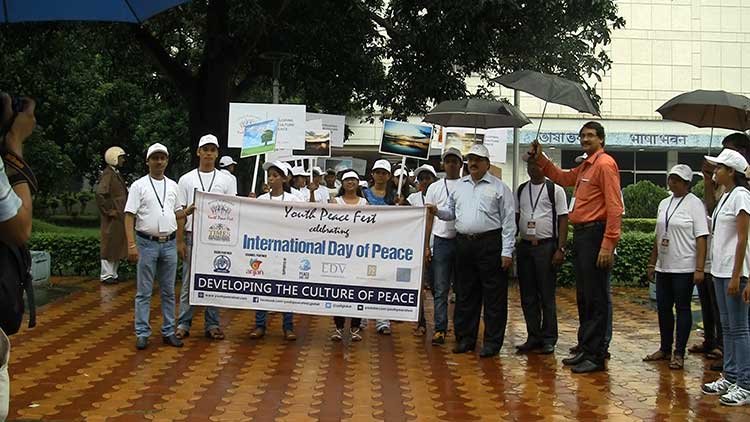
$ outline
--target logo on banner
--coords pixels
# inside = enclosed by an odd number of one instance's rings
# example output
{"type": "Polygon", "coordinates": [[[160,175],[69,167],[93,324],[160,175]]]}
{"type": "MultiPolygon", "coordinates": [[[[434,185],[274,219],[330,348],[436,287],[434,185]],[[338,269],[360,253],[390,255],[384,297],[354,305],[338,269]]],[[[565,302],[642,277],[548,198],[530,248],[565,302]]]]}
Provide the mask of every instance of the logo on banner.
{"type": "Polygon", "coordinates": [[[310,272],[311,268],[311,264],[309,260],[305,258],[304,258],[300,261],[299,270],[299,279],[305,279],[305,280],[309,279],[310,272]]]}
{"type": "Polygon", "coordinates": [[[209,212],[208,219],[213,220],[232,221],[233,219],[232,214],[233,204],[228,202],[219,200],[209,202],[209,212]]]}
{"type": "Polygon", "coordinates": [[[249,263],[250,267],[250,268],[246,270],[246,274],[254,276],[261,275],[263,275],[263,271],[261,268],[263,261],[261,261],[257,259],[251,259],[249,263]]]}
{"type": "Polygon", "coordinates": [[[364,306],[362,305],[358,305],[357,308],[358,311],[362,311],[364,310],[364,306]]]}
{"type": "Polygon", "coordinates": [[[370,277],[376,277],[377,273],[377,266],[375,265],[368,265],[367,268],[367,276],[370,277]]]}
{"type": "Polygon", "coordinates": [[[411,281],[411,269],[409,268],[397,268],[396,275],[396,281],[399,282],[407,282],[407,283],[411,281]]]}
{"type": "Polygon", "coordinates": [[[346,264],[339,263],[323,262],[321,270],[322,274],[326,275],[330,277],[342,277],[346,270],[346,264]]]}
{"type": "Polygon", "coordinates": [[[208,239],[212,241],[230,242],[231,238],[231,232],[228,226],[218,223],[210,226],[208,230],[208,239]]]}
{"type": "Polygon", "coordinates": [[[204,298],[204,292],[198,292],[198,298],[204,298]]]}
{"type": "Polygon", "coordinates": [[[217,255],[213,262],[214,268],[214,272],[223,273],[229,273],[231,266],[231,261],[229,257],[225,255],[217,255]]]}
{"type": "Polygon", "coordinates": [[[286,275],[287,273],[287,259],[285,256],[282,261],[282,275],[286,275]]]}

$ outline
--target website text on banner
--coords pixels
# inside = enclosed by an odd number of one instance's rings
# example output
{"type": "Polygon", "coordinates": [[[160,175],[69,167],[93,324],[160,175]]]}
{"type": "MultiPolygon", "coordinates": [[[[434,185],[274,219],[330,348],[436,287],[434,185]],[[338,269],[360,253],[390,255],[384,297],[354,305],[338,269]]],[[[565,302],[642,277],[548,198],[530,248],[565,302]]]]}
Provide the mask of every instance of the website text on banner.
{"type": "Polygon", "coordinates": [[[332,204],[268,201],[197,192],[190,292],[190,304],[352,317],[414,321],[418,319],[425,233],[426,209],[422,207],[343,206],[332,204]]]}

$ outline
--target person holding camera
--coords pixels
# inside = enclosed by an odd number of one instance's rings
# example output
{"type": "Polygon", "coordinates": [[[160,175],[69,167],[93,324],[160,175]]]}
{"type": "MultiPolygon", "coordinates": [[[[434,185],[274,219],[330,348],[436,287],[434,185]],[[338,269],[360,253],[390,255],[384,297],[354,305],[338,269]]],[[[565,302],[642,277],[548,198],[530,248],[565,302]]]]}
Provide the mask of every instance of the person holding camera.
{"type": "MultiPolygon", "coordinates": [[[[30,258],[25,245],[28,241],[31,233],[32,217],[32,193],[36,190],[37,184],[35,176],[23,158],[23,144],[30,136],[36,123],[34,113],[35,105],[34,101],[26,98],[13,100],[7,93],[0,93],[0,187],[0,256],[0,282],[5,286],[14,284],[15,290],[0,297],[0,420],[4,420],[8,415],[10,383],[8,368],[10,352],[10,342],[7,336],[19,330],[23,312],[23,293],[18,287],[18,277],[28,276],[30,260],[15,260],[16,256],[30,258]]],[[[33,326],[33,310],[29,327],[33,326]]]]}

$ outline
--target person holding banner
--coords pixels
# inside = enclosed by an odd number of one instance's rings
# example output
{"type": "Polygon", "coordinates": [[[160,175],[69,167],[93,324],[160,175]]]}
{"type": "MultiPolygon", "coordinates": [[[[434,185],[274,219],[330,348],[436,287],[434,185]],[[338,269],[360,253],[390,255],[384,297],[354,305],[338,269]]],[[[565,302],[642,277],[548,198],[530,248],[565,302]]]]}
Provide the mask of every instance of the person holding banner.
{"type": "Polygon", "coordinates": [[[176,216],[180,209],[177,184],[163,174],[168,162],[169,153],[166,147],[158,142],[148,148],[146,156],[149,174],[139,179],[132,184],[124,209],[125,215],[125,231],[128,247],[128,259],[132,262],[137,262],[137,288],[134,313],[136,341],[136,348],[141,351],[147,347],[151,329],[149,321],[151,297],[155,275],[159,281],[163,321],[161,331],[164,344],[176,347],[183,347],[182,341],[175,336],[175,284],[178,259],[175,237],[178,226],[176,216]]]}
{"type": "MultiPolygon", "coordinates": [[[[437,219],[428,219],[427,229],[432,235],[433,242],[431,250],[428,244],[425,249],[425,260],[430,263],[432,278],[432,291],[434,303],[434,317],[435,331],[432,338],[432,345],[441,345],[445,343],[445,338],[448,328],[448,294],[455,274],[456,244],[456,238],[455,221],[444,221],[437,219]]],[[[455,190],[459,181],[459,174],[463,165],[463,158],[459,149],[453,147],[445,149],[442,155],[443,166],[446,174],[445,178],[429,186],[425,195],[424,199],[427,204],[434,204],[438,207],[446,207],[451,192],[455,190]]]]}
{"type": "MultiPolygon", "coordinates": [[[[183,210],[178,217],[177,245],[178,253],[183,260],[183,278],[180,296],[180,312],[176,336],[181,339],[189,336],[193,315],[193,309],[189,302],[190,271],[193,237],[193,222],[192,215],[195,211],[194,196],[196,190],[236,196],[236,181],[228,174],[216,169],[215,164],[219,151],[218,139],[214,135],[208,134],[200,138],[196,154],[199,158],[199,167],[183,175],[178,181],[180,206],[183,210]]],[[[206,337],[212,339],[219,340],[224,338],[224,334],[220,328],[219,312],[217,307],[206,307],[204,315],[205,324],[204,328],[206,337]]]]}
{"type": "MultiPolygon", "coordinates": [[[[270,191],[256,198],[259,200],[264,200],[294,202],[305,202],[291,192],[287,184],[286,185],[287,167],[283,163],[277,161],[273,162],[265,162],[262,169],[267,172],[267,179],[270,191]]],[[[250,335],[250,339],[259,339],[265,336],[267,321],[267,311],[261,310],[257,310],[255,316],[255,329],[250,335]]],[[[293,314],[286,311],[283,315],[282,327],[285,340],[289,341],[293,341],[297,338],[294,332],[293,321],[293,314]]]]}
{"type": "Polygon", "coordinates": [[[515,213],[515,202],[510,188],[498,178],[490,174],[490,155],[485,145],[474,144],[467,155],[470,175],[464,177],[450,194],[447,206],[438,208],[433,204],[427,204],[432,213],[442,220],[454,220],[457,232],[456,307],[454,322],[456,337],[455,354],[474,351],[478,335],[480,316],[484,308],[484,341],[479,356],[483,358],[497,356],[503,344],[507,320],[508,270],[511,266],[516,234],[515,213]]]}
{"type": "MultiPolygon", "coordinates": [[[[363,190],[365,198],[370,205],[395,205],[397,197],[396,191],[397,189],[390,180],[392,170],[390,162],[384,159],[379,159],[374,163],[371,172],[373,184],[363,190]]],[[[376,331],[380,334],[387,335],[391,334],[390,320],[376,320],[376,331]]]]}
{"type": "MultiPolygon", "coordinates": [[[[358,206],[367,205],[367,201],[363,196],[359,183],[360,179],[357,173],[353,171],[348,171],[342,175],[342,184],[338,196],[335,197],[332,202],[341,205],[358,206]]],[[[335,316],[334,318],[335,328],[334,332],[331,336],[331,340],[337,341],[341,341],[343,337],[343,331],[345,327],[345,317],[335,316]]],[[[360,333],[361,318],[351,318],[351,325],[350,332],[352,341],[361,341],[362,337],[360,333]]]]}
{"type": "Polygon", "coordinates": [[[317,202],[323,204],[330,202],[330,196],[328,188],[325,186],[321,185],[323,177],[322,169],[318,167],[312,167],[313,179],[309,185],[300,189],[300,191],[304,201],[317,202]]]}

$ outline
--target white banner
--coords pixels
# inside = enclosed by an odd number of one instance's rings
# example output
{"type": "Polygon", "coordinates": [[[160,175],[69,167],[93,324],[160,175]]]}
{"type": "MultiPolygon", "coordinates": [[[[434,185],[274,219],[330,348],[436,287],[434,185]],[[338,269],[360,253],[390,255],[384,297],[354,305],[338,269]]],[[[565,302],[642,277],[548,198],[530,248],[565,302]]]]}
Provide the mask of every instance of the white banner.
{"type": "Polygon", "coordinates": [[[190,280],[190,304],[197,305],[293,312],[309,314],[413,321],[417,321],[421,287],[426,215],[425,207],[349,206],[330,204],[266,201],[197,191],[190,280]]]}
{"type": "Polygon", "coordinates": [[[250,103],[230,103],[228,135],[228,148],[242,148],[246,126],[264,120],[277,120],[276,149],[303,149],[305,144],[305,139],[306,105],[250,103]]]}
{"type": "Polygon", "coordinates": [[[322,119],[322,130],[331,130],[331,135],[332,147],[336,147],[340,148],[344,146],[345,130],[345,123],[346,117],[342,115],[335,115],[319,113],[311,113],[309,112],[305,114],[308,121],[316,119],[322,119]]]}

